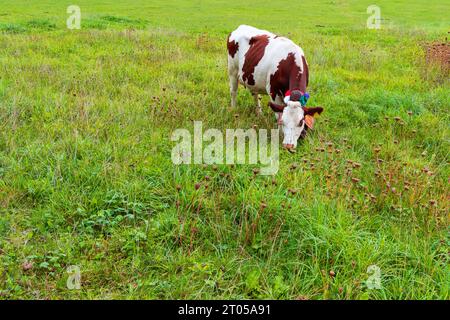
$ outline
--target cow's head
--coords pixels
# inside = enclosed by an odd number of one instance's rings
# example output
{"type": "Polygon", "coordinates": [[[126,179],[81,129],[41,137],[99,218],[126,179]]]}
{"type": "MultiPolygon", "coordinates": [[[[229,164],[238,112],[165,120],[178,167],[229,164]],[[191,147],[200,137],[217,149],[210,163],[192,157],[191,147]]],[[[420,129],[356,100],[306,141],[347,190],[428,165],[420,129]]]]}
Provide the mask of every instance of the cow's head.
{"type": "Polygon", "coordinates": [[[270,106],[276,113],[278,123],[281,127],[283,131],[284,136],[283,141],[283,146],[289,150],[295,149],[297,145],[297,142],[300,136],[305,129],[305,116],[314,116],[316,113],[320,115],[323,110],[323,107],[312,107],[310,108],[301,106],[300,102],[296,101],[288,101],[286,106],[281,106],[270,102],[270,106]]]}

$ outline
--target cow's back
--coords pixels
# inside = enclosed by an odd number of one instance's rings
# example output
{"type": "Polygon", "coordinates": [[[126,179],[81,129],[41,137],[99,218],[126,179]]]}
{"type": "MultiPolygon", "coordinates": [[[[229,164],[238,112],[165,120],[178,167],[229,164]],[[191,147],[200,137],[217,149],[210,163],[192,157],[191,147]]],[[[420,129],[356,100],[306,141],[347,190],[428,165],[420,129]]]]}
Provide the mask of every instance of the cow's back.
{"type": "Polygon", "coordinates": [[[302,49],[286,38],[278,36],[270,32],[245,25],[241,25],[229,35],[228,42],[228,59],[229,67],[237,70],[240,82],[253,92],[258,93],[270,93],[270,76],[276,72],[280,61],[287,58],[289,53],[293,54],[297,63],[302,67],[302,61],[301,57],[303,53],[302,49]]]}

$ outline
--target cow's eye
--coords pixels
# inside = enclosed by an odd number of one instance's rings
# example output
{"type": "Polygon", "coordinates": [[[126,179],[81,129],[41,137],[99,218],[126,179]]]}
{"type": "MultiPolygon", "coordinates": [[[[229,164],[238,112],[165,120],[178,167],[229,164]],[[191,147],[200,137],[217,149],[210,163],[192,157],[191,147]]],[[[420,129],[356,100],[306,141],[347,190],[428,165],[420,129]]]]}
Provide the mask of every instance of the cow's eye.
{"type": "Polygon", "coordinates": [[[304,119],[301,119],[299,122],[299,126],[302,126],[304,121],[304,119]]]}

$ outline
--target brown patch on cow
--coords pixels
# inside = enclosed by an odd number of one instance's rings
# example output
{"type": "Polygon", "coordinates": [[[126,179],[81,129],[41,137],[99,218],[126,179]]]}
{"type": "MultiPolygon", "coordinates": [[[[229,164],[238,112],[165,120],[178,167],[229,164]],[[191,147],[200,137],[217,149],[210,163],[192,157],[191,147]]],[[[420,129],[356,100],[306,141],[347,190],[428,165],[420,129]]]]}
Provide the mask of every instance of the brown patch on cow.
{"type": "Polygon", "coordinates": [[[255,67],[256,67],[264,55],[265,49],[269,42],[269,35],[259,35],[251,38],[249,42],[250,47],[245,55],[245,59],[244,64],[242,69],[243,73],[242,79],[249,85],[255,85],[254,74],[255,67]]]}
{"type": "Polygon", "coordinates": [[[442,71],[445,73],[449,73],[450,69],[450,43],[440,42],[436,42],[438,43],[433,43],[427,46],[426,47],[426,61],[427,65],[431,63],[437,64],[441,66],[442,71]]]}
{"type": "Polygon", "coordinates": [[[231,34],[230,34],[227,39],[227,46],[228,52],[232,59],[235,55],[239,48],[239,43],[233,40],[234,41],[229,41],[231,34]]]}
{"type": "Polygon", "coordinates": [[[321,107],[303,107],[304,115],[314,116],[316,113],[320,115],[323,111],[323,108],[321,107]]]}
{"type": "Polygon", "coordinates": [[[269,102],[269,105],[271,109],[275,112],[279,112],[279,113],[283,112],[283,110],[285,106],[276,104],[272,102],[269,102]]]}
{"type": "Polygon", "coordinates": [[[296,63],[295,58],[295,54],[291,52],[286,58],[280,61],[274,74],[270,76],[270,94],[273,100],[275,99],[277,95],[284,97],[285,92],[288,90],[299,89],[300,83],[300,79],[301,71],[300,67],[296,63]]]}

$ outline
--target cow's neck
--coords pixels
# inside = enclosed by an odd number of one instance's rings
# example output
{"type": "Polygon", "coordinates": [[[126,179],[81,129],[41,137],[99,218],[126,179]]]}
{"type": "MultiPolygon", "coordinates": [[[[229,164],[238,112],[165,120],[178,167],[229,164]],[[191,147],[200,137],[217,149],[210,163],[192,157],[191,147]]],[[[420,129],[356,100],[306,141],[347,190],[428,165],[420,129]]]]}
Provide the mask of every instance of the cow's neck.
{"type": "Polygon", "coordinates": [[[291,91],[295,90],[299,90],[303,93],[307,92],[306,91],[306,76],[304,76],[304,74],[299,72],[297,68],[293,68],[290,75],[289,80],[289,90],[291,91]]]}
{"type": "Polygon", "coordinates": [[[291,69],[289,79],[289,90],[291,91],[295,90],[299,90],[303,93],[306,93],[308,71],[306,62],[303,56],[302,57],[303,67],[303,71],[302,73],[300,69],[297,64],[292,68],[291,69]]]}

